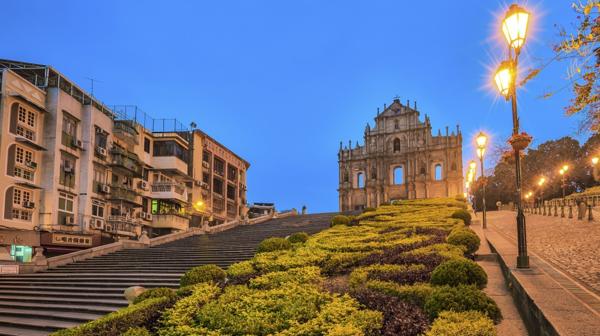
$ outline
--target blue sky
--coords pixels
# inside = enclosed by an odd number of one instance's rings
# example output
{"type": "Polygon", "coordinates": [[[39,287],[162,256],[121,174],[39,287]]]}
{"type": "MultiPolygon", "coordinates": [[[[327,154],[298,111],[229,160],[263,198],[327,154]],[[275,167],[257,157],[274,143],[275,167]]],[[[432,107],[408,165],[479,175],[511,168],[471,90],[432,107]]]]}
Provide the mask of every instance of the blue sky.
{"type": "MultiPolygon", "coordinates": [[[[191,121],[250,162],[248,187],[249,201],[274,201],[282,209],[306,205],[311,212],[337,210],[337,153],[340,141],[361,141],[366,123],[372,122],[377,110],[398,95],[402,101],[417,100],[420,112],[430,115],[434,130],[460,124],[464,134],[464,160],[474,157],[471,138],[481,129],[489,131],[496,143],[505,141],[511,130],[510,105],[499,99],[489,84],[491,69],[507,53],[499,32],[499,19],[509,3],[501,1],[195,1],[89,1],[42,1],[4,0],[3,5],[3,40],[0,57],[52,65],[85,88],[91,87],[87,77],[96,77],[95,95],[108,104],[135,104],[156,118],[175,117],[187,125],[191,121]]],[[[549,99],[540,99],[541,94],[566,86],[567,63],[553,62],[518,94],[522,128],[534,136],[536,143],[566,135],[576,135],[578,120],[564,116],[564,108],[571,94],[567,87],[549,99]]],[[[551,46],[559,39],[555,24],[566,26],[575,19],[568,0],[525,2],[534,14],[531,38],[527,41],[522,62],[524,67],[546,63],[552,56],[551,46]]]]}

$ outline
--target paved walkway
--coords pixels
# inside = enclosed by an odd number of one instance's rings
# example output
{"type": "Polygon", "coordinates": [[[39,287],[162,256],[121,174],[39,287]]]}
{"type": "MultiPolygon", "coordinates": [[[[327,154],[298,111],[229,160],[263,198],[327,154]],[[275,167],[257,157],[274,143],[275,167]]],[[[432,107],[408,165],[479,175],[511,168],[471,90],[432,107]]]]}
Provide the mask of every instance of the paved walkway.
{"type": "MultiPolygon", "coordinates": [[[[528,249],[537,254],[600,296],[600,222],[594,221],[580,220],[549,216],[526,214],[528,249]]],[[[516,240],[515,212],[507,211],[493,211],[488,213],[489,224],[502,233],[516,240]]]]}
{"type": "Polygon", "coordinates": [[[478,220],[474,220],[470,227],[477,233],[481,240],[481,244],[479,249],[476,253],[477,257],[476,261],[484,269],[488,276],[488,284],[484,290],[498,305],[502,313],[503,317],[501,323],[496,326],[498,336],[527,336],[528,334],[524,323],[519,313],[516,305],[508,288],[497,259],[496,254],[492,253],[486,240],[482,229],[478,220]]]}
{"type": "Polygon", "coordinates": [[[534,334],[585,335],[600,335],[600,297],[576,278],[578,274],[584,275],[584,279],[595,279],[599,265],[597,237],[598,231],[591,223],[581,221],[533,215],[528,215],[527,222],[530,262],[530,269],[516,269],[517,248],[516,243],[516,221],[514,212],[502,211],[488,213],[488,229],[483,232],[486,239],[497,253],[507,277],[518,308],[530,332],[534,334]],[[597,257],[583,256],[587,270],[577,264],[579,255],[591,254],[597,257]]]}

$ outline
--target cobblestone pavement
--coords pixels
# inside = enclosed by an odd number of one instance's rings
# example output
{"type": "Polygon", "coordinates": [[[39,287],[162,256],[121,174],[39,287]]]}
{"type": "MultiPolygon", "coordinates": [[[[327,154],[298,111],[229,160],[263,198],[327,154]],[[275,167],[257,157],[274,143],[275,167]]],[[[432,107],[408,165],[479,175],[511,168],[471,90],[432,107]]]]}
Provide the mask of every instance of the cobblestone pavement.
{"type": "MultiPolygon", "coordinates": [[[[565,218],[526,214],[528,250],[555,264],[563,271],[586,286],[597,294],[600,294],[600,222],[565,218]]],[[[488,225],[516,240],[516,213],[509,211],[490,211],[488,215],[488,225]]]]}

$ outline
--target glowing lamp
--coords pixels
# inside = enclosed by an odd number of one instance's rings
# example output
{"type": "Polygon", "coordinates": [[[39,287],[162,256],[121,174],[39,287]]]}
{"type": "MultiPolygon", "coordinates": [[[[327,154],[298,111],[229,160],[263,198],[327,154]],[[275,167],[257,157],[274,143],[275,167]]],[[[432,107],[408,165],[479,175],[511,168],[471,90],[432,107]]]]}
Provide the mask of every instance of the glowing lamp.
{"type": "Polygon", "coordinates": [[[486,134],[482,132],[481,132],[477,135],[476,140],[477,146],[482,149],[486,147],[488,138],[486,134]]]}
{"type": "Polygon", "coordinates": [[[483,148],[479,148],[475,151],[477,151],[477,154],[478,158],[482,159],[485,153],[485,149],[483,148]]]}
{"type": "Polygon", "coordinates": [[[469,167],[470,169],[475,170],[476,168],[476,162],[472,160],[472,161],[469,162],[469,167]]]}
{"type": "Polygon", "coordinates": [[[538,183],[539,186],[541,186],[545,183],[546,179],[543,177],[541,178],[540,179],[538,183]]]}
{"type": "Polygon", "coordinates": [[[564,175],[565,171],[562,169],[560,169],[559,172],[560,175],[564,175]]]}
{"type": "Polygon", "coordinates": [[[507,100],[510,96],[512,91],[512,89],[514,78],[513,67],[512,62],[508,61],[502,61],[499,66],[494,77],[495,83],[500,94],[504,96],[507,100]]]}
{"type": "Polygon", "coordinates": [[[564,166],[563,164],[562,170],[564,170],[566,172],[569,168],[569,166],[565,164],[564,166]]]}
{"type": "Polygon", "coordinates": [[[594,157],[591,159],[592,165],[596,165],[599,161],[599,158],[598,157],[594,157]]]}
{"type": "Polygon", "coordinates": [[[505,38],[510,47],[514,49],[518,52],[525,42],[529,21],[530,14],[523,8],[515,4],[512,4],[507,12],[505,17],[502,22],[502,30],[505,38]]]}

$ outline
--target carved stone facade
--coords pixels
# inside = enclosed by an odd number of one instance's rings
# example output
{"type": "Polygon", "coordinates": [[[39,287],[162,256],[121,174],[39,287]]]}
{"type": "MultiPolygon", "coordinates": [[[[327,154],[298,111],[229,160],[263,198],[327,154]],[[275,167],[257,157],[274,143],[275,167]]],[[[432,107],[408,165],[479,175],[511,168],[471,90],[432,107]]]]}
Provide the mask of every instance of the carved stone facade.
{"type": "Polygon", "coordinates": [[[438,129],[438,136],[432,136],[430,121],[426,114],[424,122],[420,121],[416,102],[411,109],[409,101],[405,106],[396,98],[389,107],[384,106],[384,111],[375,117],[375,125],[372,129],[368,123],[364,133],[364,145],[357,144],[353,149],[351,143],[345,148],[341,142],[338,155],[339,169],[339,201],[340,211],[358,210],[367,207],[375,207],[385,202],[402,199],[414,199],[453,196],[463,193],[462,161],[462,135],[459,127],[450,134],[447,126],[444,136],[438,129]]]}

